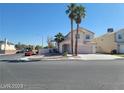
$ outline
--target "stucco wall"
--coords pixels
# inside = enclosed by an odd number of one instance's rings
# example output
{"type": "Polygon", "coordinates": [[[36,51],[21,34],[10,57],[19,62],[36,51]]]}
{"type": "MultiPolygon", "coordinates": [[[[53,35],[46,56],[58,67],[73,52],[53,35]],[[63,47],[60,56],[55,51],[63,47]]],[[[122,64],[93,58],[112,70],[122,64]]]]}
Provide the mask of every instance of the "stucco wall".
{"type": "Polygon", "coordinates": [[[15,54],[16,52],[15,46],[13,45],[8,45],[8,43],[5,47],[5,44],[1,44],[0,47],[0,54],[15,54]]]}
{"type": "MultiPolygon", "coordinates": [[[[82,29],[80,29],[79,32],[80,38],[78,40],[78,51],[80,54],[82,50],[82,53],[86,53],[85,52],[89,53],[93,53],[93,49],[92,51],[94,45],[94,43],[93,45],[90,41],[94,38],[94,33],[89,32],[82,29]],[[86,39],[86,35],[89,35],[90,37],[90,39],[86,39]]],[[[60,51],[59,49],[60,53],[64,52],[62,51],[62,47],[64,44],[68,44],[69,46],[69,53],[71,53],[71,32],[67,37],[65,41],[64,39],[64,41],[60,43],[60,51]]],[[[76,37],[75,39],[76,35],[76,30],[74,30],[73,33],[73,50],[75,53],[75,43],[76,37]]]]}
{"type": "Polygon", "coordinates": [[[0,50],[0,54],[14,54],[18,51],[15,50],[0,50]]]}
{"type": "Polygon", "coordinates": [[[100,37],[96,38],[91,41],[96,42],[96,52],[101,53],[112,53],[110,52],[114,49],[117,49],[117,43],[115,41],[115,33],[114,32],[110,33],[107,33],[107,34],[100,37]]]}
{"type": "Polygon", "coordinates": [[[116,41],[119,43],[124,43],[124,29],[122,29],[116,32],[116,41]],[[119,36],[120,34],[122,38],[120,39],[118,38],[119,36]]]}
{"type": "Polygon", "coordinates": [[[5,46],[5,44],[2,44],[0,45],[0,50],[16,50],[14,45],[7,45],[5,46]],[[7,47],[5,48],[5,47],[7,47]]]}
{"type": "Polygon", "coordinates": [[[47,54],[51,52],[52,53],[54,53],[54,50],[56,50],[56,48],[48,48],[46,49],[41,49],[39,50],[39,54],[47,54]]]}

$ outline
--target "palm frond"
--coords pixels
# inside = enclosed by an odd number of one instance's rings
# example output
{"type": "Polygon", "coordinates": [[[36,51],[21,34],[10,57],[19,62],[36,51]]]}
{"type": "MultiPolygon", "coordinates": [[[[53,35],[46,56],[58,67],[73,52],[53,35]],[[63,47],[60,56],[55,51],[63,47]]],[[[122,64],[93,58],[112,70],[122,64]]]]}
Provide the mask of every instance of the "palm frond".
{"type": "Polygon", "coordinates": [[[81,19],[84,18],[85,18],[85,14],[86,10],[85,12],[85,7],[84,7],[81,5],[80,5],[76,7],[75,12],[76,15],[74,19],[76,23],[81,23],[81,19]]]}
{"type": "Polygon", "coordinates": [[[74,19],[75,14],[73,13],[75,13],[76,5],[75,3],[71,3],[70,5],[67,5],[67,10],[65,11],[67,15],[68,13],[68,17],[71,19],[74,19]]]}

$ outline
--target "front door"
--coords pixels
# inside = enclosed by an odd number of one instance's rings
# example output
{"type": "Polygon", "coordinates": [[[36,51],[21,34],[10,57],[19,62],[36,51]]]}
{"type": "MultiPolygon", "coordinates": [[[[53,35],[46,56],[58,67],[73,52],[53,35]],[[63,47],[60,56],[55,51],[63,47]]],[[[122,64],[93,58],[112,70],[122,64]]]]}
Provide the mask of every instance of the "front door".
{"type": "Polygon", "coordinates": [[[69,45],[68,44],[64,44],[62,47],[62,52],[66,52],[69,53],[69,45]]]}

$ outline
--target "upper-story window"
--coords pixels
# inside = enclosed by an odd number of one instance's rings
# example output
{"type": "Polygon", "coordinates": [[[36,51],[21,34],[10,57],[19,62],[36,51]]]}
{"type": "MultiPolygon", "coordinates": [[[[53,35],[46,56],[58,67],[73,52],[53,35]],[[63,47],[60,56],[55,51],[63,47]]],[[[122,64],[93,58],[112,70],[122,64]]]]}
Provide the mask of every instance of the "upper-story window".
{"type": "Polygon", "coordinates": [[[86,39],[90,39],[90,35],[86,35],[86,39]]]}
{"type": "Polygon", "coordinates": [[[122,35],[120,33],[118,36],[118,39],[122,39],[122,35]]]}

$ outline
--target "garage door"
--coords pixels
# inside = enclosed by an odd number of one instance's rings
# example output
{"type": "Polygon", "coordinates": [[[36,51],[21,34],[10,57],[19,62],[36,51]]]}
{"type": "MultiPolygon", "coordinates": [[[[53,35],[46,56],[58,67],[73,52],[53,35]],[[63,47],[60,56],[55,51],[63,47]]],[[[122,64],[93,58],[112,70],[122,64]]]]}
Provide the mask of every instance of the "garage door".
{"type": "Polygon", "coordinates": [[[124,45],[120,45],[119,53],[124,53],[124,45]]]}
{"type": "Polygon", "coordinates": [[[92,53],[91,49],[92,51],[91,46],[78,46],[78,53],[82,54],[85,53],[83,54],[88,53],[92,53]]]}

